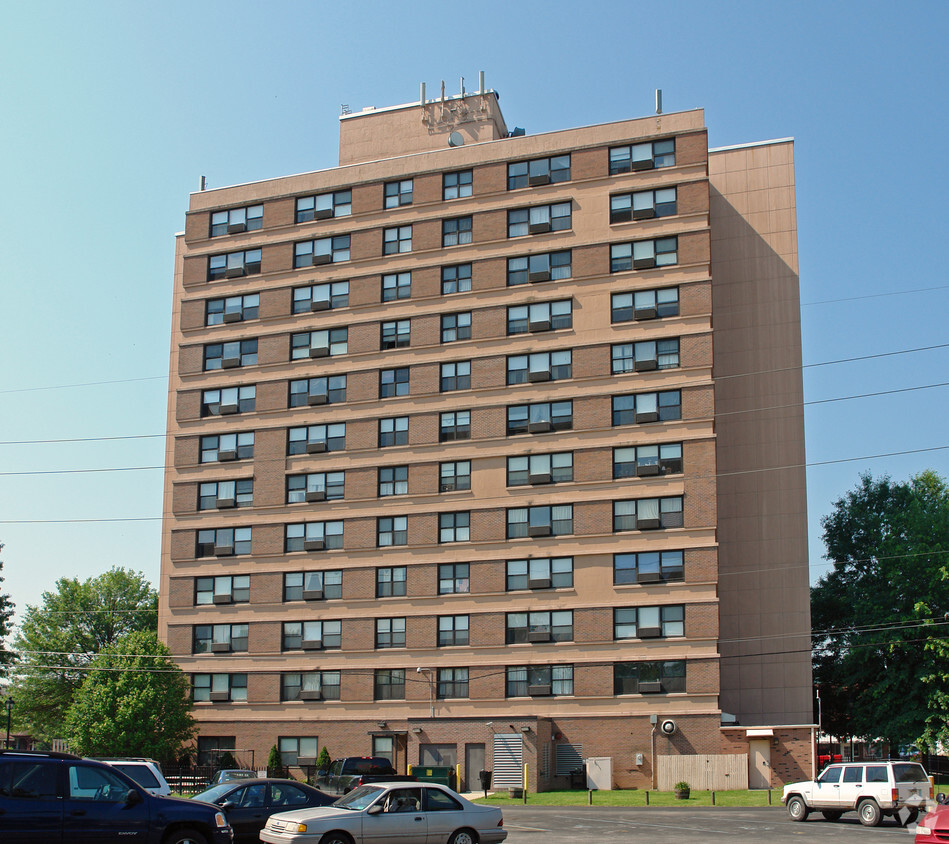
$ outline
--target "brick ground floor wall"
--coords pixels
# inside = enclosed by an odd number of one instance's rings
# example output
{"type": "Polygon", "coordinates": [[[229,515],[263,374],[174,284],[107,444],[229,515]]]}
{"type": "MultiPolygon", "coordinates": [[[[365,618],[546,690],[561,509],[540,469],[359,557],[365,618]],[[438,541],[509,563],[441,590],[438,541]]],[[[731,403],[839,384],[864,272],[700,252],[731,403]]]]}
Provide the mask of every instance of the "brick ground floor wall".
{"type": "MultiPolygon", "coordinates": [[[[570,777],[556,775],[557,747],[564,744],[573,745],[583,757],[609,757],[612,762],[614,788],[654,788],[654,759],[660,756],[704,754],[748,754],[749,745],[745,727],[721,727],[718,713],[671,716],[677,727],[671,736],[664,735],[648,716],[596,716],[557,718],[431,718],[378,721],[351,721],[310,719],[288,722],[232,720],[202,720],[200,734],[206,737],[233,737],[237,750],[254,750],[254,764],[259,768],[265,766],[269,750],[282,737],[316,737],[332,758],[372,755],[374,736],[394,736],[397,770],[403,774],[409,765],[419,765],[421,744],[454,745],[462,769],[463,789],[478,790],[478,782],[465,782],[465,746],[484,745],[485,769],[493,770],[493,738],[495,733],[521,734],[523,742],[523,762],[528,765],[529,788],[533,791],[570,788],[570,777]]],[[[770,748],[771,786],[777,788],[786,783],[812,777],[811,727],[773,727],[770,748]]],[[[301,778],[304,772],[297,768],[293,773],[301,778]]]]}

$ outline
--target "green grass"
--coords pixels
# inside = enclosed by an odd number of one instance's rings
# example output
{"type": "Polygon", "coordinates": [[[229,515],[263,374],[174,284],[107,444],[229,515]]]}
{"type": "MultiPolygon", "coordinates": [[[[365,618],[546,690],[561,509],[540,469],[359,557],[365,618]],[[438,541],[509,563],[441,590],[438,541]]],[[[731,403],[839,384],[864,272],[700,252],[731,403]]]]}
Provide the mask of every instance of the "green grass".
{"type": "MultiPolygon", "coordinates": [[[[534,806],[559,806],[588,805],[589,793],[584,790],[552,791],[528,795],[527,804],[534,806]]],[[[768,806],[768,792],[761,790],[715,791],[715,806],[748,807],[768,806]]],[[[643,790],[593,791],[592,806],[645,806],[647,792],[643,790]]],[[[711,792],[692,790],[689,799],[677,800],[672,792],[648,791],[649,806],[678,807],[712,806],[711,792]]],[[[522,798],[510,798],[504,793],[496,793],[486,798],[478,798],[475,802],[499,806],[523,804],[522,798]]],[[[771,806],[782,808],[780,790],[771,790],[771,806]]]]}

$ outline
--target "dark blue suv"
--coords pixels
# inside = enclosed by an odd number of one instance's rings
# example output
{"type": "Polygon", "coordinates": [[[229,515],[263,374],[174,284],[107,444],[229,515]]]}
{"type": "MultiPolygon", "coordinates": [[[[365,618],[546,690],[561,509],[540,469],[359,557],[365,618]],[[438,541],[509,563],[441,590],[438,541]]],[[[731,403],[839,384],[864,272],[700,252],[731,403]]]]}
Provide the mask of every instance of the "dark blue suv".
{"type": "Polygon", "coordinates": [[[103,763],[64,753],[0,751],[0,841],[4,844],[108,844],[112,842],[140,842],[144,844],[233,844],[233,833],[226,818],[216,807],[200,802],[150,794],[121,772],[103,763]]]}

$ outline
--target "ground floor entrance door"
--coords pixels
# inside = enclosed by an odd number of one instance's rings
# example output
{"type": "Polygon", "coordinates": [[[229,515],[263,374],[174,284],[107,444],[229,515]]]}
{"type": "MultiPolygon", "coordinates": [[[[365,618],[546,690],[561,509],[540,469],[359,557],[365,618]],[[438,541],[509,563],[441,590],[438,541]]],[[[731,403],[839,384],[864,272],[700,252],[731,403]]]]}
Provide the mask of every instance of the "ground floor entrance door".
{"type": "Polygon", "coordinates": [[[465,745],[465,767],[464,771],[465,775],[462,787],[465,791],[475,791],[480,789],[480,780],[479,775],[481,771],[485,769],[485,745],[482,743],[469,743],[465,745]]]}
{"type": "Polygon", "coordinates": [[[761,789],[770,788],[771,782],[770,750],[771,746],[770,739],[751,739],[749,743],[749,774],[748,785],[750,789],[761,789]]]}

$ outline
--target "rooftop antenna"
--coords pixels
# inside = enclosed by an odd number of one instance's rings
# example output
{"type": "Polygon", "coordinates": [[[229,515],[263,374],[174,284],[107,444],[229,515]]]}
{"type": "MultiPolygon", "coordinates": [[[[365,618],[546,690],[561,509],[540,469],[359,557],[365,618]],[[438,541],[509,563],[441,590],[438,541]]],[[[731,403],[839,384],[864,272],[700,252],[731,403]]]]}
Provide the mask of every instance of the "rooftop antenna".
{"type": "Polygon", "coordinates": [[[341,115],[347,115],[351,114],[351,109],[349,104],[341,104],[340,109],[341,107],[341,115]]]}
{"type": "Polygon", "coordinates": [[[464,76],[460,77],[460,90],[461,98],[465,96],[464,76]]]}
{"type": "Polygon", "coordinates": [[[485,73],[483,70],[479,72],[479,89],[478,93],[483,95],[485,92],[485,73]]]}
{"type": "Polygon", "coordinates": [[[656,108],[656,114],[661,116],[662,112],[662,90],[657,88],[655,92],[656,108]]]}
{"type": "Polygon", "coordinates": [[[207,186],[207,177],[202,175],[200,178],[200,191],[205,191],[207,186]]]}
{"type": "Polygon", "coordinates": [[[426,83],[421,81],[420,86],[420,103],[423,107],[426,102],[426,83]]]}

